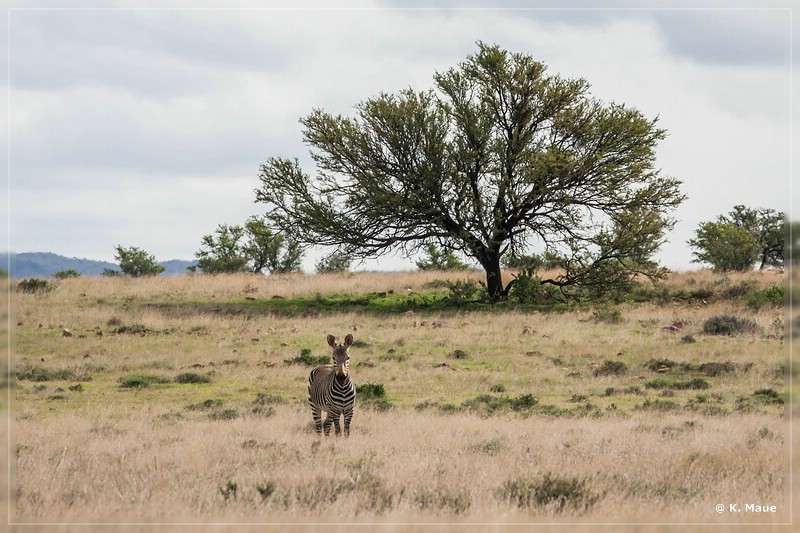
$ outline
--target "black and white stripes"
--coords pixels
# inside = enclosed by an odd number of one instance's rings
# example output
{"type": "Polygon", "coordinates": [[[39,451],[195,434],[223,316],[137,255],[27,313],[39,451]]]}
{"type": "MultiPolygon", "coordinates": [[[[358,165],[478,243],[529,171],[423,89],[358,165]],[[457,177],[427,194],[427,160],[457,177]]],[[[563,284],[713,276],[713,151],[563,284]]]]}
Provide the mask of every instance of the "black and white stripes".
{"type": "Polygon", "coordinates": [[[321,433],[324,427],[325,436],[330,433],[331,423],[335,428],[335,435],[341,435],[340,417],[344,416],[344,435],[349,436],[351,422],[356,394],[356,388],[349,376],[349,348],[353,342],[353,336],[348,333],[343,344],[337,344],[334,335],[327,335],[327,342],[333,349],[333,364],[315,368],[310,372],[308,387],[308,401],[311,407],[316,432],[321,433]],[[323,423],[321,416],[322,411],[328,413],[323,423]]]}

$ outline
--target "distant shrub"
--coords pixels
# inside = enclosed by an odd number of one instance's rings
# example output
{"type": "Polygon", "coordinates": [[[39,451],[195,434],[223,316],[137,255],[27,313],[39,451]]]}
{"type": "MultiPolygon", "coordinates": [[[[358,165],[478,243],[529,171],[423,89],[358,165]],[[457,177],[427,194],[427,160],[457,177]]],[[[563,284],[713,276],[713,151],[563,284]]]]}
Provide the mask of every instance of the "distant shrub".
{"type": "Polygon", "coordinates": [[[76,378],[75,374],[72,370],[66,369],[58,370],[54,370],[39,366],[35,366],[21,369],[16,372],[16,376],[18,380],[24,380],[37,382],[65,380],[72,380],[76,378]]]}
{"type": "Polygon", "coordinates": [[[183,373],[176,376],[175,381],[182,384],[199,384],[210,383],[211,381],[209,376],[189,372],[191,373],[183,373]]]}
{"type": "Polygon", "coordinates": [[[212,412],[208,415],[211,420],[233,420],[239,417],[239,412],[235,409],[225,409],[221,410],[212,412]]]}
{"type": "Polygon", "coordinates": [[[787,303],[787,296],[784,286],[775,285],[766,289],[749,293],[745,299],[745,305],[750,309],[756,311],[770,307],[784,307],[787,303]]]}
{"type": "Polygon", "coordinates": [[[656,359],[650,359],[644,364],[648,369],[652,371],[657,371],[661,368],[666,367],[670,369],[677,365],[676,362],[666,358],[660,358],[656,359]]]}
{"type": "Polygon", "coordinates": [[[621,312],[617,307],[605,306],[595,309],[593,312],[593,319],[596,323],[619,324],[623,322],[623,317],[621,312]]]}
{"type": "Polygon", "coordinates": [[[454,282],[447,282],[449,293],[447,300],[452,304],[459,305],[483,300],[486,296],[486,289],[476,281],[468,280],[458,280],[454,282]]]}
{"type": "Polygon", "coordinates": [[[299,355],[293,358],[284,360],[284,363],[288,365],[299,364],[312,367],[328,365],[331,364],[331,360],[330,356],[313,356],[310,349],[305,348],[301,350],[299,355]]]}
{"type": "Polygon", "coordinates": [[[68,269],[53,273],[53,278],[61,280],[71,278],[76,278],[80,276],[80,273],[73,269],[68,269]]]}
{"type": "Polygon", "coordinates": [[[382,411],[388,410],[392,407],[391,403],[386,396],[384,385],[377,383],[365,383],[356,386],[357,400],[361,403],[375,408],[382,411]]]}
{"type": "Polygon", "coordinates": [[[765,389],[761,389],[757,390],[752,394],[754,399],[763,403],[771,404],[773,403],[780,404],[784,404],[784,399],[782,395],[776,391],[770,388],[765,389]]]}
{"type": "Polygon", "coordinates": [[[504,481],[499,488],[495,491],[495,495],[498,500],[515,504],[520,508],[552,508],[559,513],[568,509],[580,512],[588,510],[599,500],[599,496],[590,491],[585,480],[574,477],[561,477],[548,472],[542,477],[530,480],[520,479],[504,481]]]}
{"type": "Polygon", "coordinates": [[[119,380],[120,386],[124,388],[144,388],[148,387],[152,384],[160,384],[169,383],[169,379],[160,376],[150,375],[131,375],[120,377],[119,380]]]}
{"type": "Polygon", "coordinates": [[[663,389],[678,390],[701,390],[710,388],[710,384],[704,378],[696,378],[686,381],[681,381],[664,378],[657,378],[646,383],[644,387],[659,390],[663,389]]]}
{"type": "Polygon", "coordinates": [[[457,349],[452,352],[449,356],[456,359],[466,359],[470,356],[469,355],[466,351],[459,349],[457,349]]]}
{"type": "Polygon", "coordinates": [[[49,292],[54,288],[53,284],[44,279],[34,278],[27,278],[19,281],[16,286],[18,292],[33,293],[38,293],[49,292]]]}
{"type": "Polygon", "coordinates": [[[618,361],[607,360],[599,367],[594,369],[594,376],[609,375],[622,375],[628,372],[627,366],[624,362],[618,361]]]}
{"type": "Polygon", "coordinates": [[[713,335],[722,335],[733,336],[742,333],[758,333],[760,328],[753,319],[743,318],[732,315],[717,315],[706,320],[703,325],[703,333],[713,335]]]}

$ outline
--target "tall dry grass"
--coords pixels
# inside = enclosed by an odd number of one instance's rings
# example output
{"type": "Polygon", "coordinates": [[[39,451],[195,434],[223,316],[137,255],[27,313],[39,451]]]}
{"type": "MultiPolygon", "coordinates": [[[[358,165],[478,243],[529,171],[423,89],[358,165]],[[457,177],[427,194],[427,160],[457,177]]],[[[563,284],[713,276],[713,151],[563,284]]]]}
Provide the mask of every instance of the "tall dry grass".
{"type": "MultiPolygon", "coordinates": [[[[620,321],[605,322],[593,307],[567,313],[421,312],[383,316],[353,313],[292,316],[177,313],[147,304],[298,296],[335,292],[421,291],[447,276],[442,273],[366,273],[355,275],[283,277],[205,276],[136,280],[105,278],[65,280],[47,294],[15,294],[14,307],[15,368],[65,369],[90,380],[18,381],[12,391],[13,522],[208,522],[471,523],[525,523],[779,523],[788,521],[790,429],[785,406],[753,401],[754,390],[785,389],[789,339],[783,339],[782,309],[745,310],[729,302],[619,305],[620,321]],[[351,349],[351,366],[355,383],[383,383],[391,409],[381,410],[359,402],[350,440],[319,439],[311,432],[311,415],[304,404],[308,367],[285,363],[305,349],[316,355],[327,354],[324,335],[352,333],[363,343],[351,349]],[[669,359],[676,364],[729,363],[734,370],[709,378],[709,390],[655,390],[644,385],[661,375],[644,365],[650,359],[669,359]],[[748,317],[761,326],[761,332],[729,338],[702,334],[703,322],[712,315],[729,312],[748,317]],[[531,395],[550,411],[488,413],[463,407],[482,395],[513,398],[531,395]],[[123,388],[119,380],[139,373],[171,379],[185,371],[210,376],[210,384],[123,388]],[[716,503],[777,504],[776,514],[715,513],[716,503]],[[627,365],[623,374],[595,375],[608,360],[627,365]],[[127,326],[143,327],[136,333],[118,333],[127,326]]],[[[766,288],[781,279],[770,273],[725,277],[706,272],[676,274],[666,281],[674,291],[752,283],[766,288]]]]}

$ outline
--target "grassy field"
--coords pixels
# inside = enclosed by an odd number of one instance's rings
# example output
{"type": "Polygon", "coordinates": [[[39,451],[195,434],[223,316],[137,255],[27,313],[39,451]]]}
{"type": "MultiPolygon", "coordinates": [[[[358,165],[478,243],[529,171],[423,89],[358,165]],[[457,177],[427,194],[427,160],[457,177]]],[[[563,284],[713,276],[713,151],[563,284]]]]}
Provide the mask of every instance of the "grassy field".
{"type": "Polygon", "coordinates": [[[790,370],[788,325],[791,319],[772,293],[785,282],[776,272],[728,276],[702,271],[676,274],[657,286],[645,285],[630,302],[528,306],[454,301],[446,283],[480,274],[398,273],[287,277],[205,276],[146,279],[82,278],[65,280],[46,291],[15,293],[12,312],[13,368],[11,390],[11,521],[29,523],[272,523],[276,522],[421,524],[426,523],[592,523],[777,524],[789,522],[790,370]],[[330,354],[324,336],[351,333],[357,341],[351,350],[351,373],[360,390],[350,439],[319,439],[312,430],[310,409],[305,405],[307,376],[311,366],[330,354]],[[777,506],[763,513],[744,505],[777,506]],[[722,335],[731,324],[741,331],[722,335]]]}

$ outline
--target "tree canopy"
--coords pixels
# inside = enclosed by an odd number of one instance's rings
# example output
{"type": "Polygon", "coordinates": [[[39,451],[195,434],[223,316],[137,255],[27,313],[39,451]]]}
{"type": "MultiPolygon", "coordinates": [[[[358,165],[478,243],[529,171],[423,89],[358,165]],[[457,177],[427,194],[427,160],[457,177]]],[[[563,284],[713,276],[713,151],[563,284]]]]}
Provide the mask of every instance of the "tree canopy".
{"type": "Polygon", "coordinates": [[[214,234],[203,235],[201,249],[195,254],[198,259],[197,267],[205,273],[212,274],[242,272],[260,273],[267,271],[272,274],[295,272],[300,269],[303,255],[300,245],[292,239],[287,239],[283,234],[273,232],[262,217],[253,216],[248,219],[243,226],[220,224],[214,234]]]}
{"type": "Polygon", "coordinates": [[[729,214],[718,216],[716,221],[701,223],[695,233],[696,237],[687,242],[693,248],[694,262],[709,263],[715,270],[728,271],[750,271],[758,262],[760,271],[768,266],[779,267],[784,266],[784,256],[787,226],[784,213],[764,208],[753,209],[737,204],[729,214]]]}
{"type": "Polygon", "coordinates": [[[623,277],[639,273],[656,276],[662,273],[651,257],[674,222],[666,215],[684,199],[676,179],[662,177],[654,166],[656,145],[667,133],[635,109],[616,103],[606,104],[590,96],[587,81],[547,74],[545,65],[526,55],[478,42],[478,51],[456,67],[434,75],[435,88],[427,91],[403,90],[395,94],[382,93],[356,105],[354,118],[315,109],[300,121],[318,173],[312,177],[302,169],[297,159],[271,157],[260,168],[256,201],[265,203],[269,220],[304,244],[334,246],[351,256],[374,257],[399,247],[412,254],[432,242],[475,259],[486,272],[488,294],[495,300],[507,293],[501,277],[501,258],[508,253],[520,255],[529,248],[555,253],[564,258],[563,273],[541,282],[565,286],[614,281],[597,273],[613,271],[623,277]]]}

